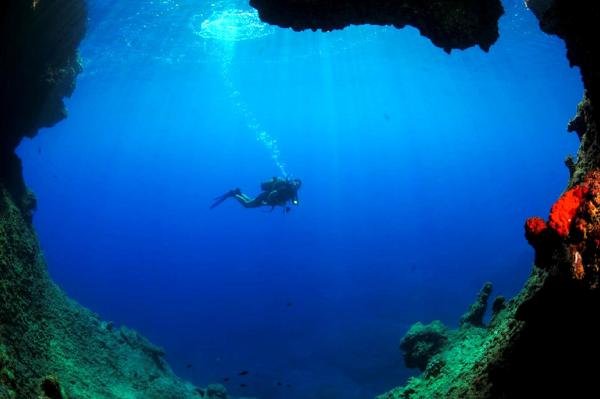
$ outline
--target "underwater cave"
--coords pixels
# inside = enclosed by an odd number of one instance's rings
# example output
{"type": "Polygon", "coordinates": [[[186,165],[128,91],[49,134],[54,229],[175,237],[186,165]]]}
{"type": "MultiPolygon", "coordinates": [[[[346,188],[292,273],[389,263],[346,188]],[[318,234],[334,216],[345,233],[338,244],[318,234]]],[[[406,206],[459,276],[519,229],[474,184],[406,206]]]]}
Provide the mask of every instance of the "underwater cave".
{"type": "Polygon", "coordinates": [[[600,304],[600,175],[595,113],[597,5],[563,0],[371,0],[222,0],[206,3],[189,0],[7,0],[0,7],[0,398],[226,399],[493,398],[547,397],[568,389],[571,397],[594,397],[598,328],[594,313],[600,304]]]}

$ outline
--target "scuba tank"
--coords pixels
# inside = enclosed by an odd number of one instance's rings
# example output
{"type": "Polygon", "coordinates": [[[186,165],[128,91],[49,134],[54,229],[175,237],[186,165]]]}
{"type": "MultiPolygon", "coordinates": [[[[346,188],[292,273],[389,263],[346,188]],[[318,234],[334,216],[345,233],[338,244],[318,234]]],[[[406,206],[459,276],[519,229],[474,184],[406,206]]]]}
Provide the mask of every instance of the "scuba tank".
{"type": "Polygon", "coordinates": [[[278,177],[273,177],[272,179],[261,183],[260,187],[262,191],[269,192],[273,190],[274,189],[274,185],[280,181],[282,179],[276,178],[278,177]]]}

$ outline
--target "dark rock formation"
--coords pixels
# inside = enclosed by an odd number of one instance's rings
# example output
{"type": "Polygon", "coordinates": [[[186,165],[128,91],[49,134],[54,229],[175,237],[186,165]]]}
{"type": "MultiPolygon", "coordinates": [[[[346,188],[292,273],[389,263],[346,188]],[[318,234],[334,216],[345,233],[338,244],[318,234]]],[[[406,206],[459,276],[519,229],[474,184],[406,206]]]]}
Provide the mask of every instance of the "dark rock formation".
{"type": "Polygon", "coordinates": [[[490,397],[552,397],[568,388],[570,397],[586,397],[598,395],[598,387],[596,381],[597,368],[591,365],[600,355],[600,349],[595,345],[600,329],[597,318],[594,314],[600,305],[600,292],[596,290],[589,290],[577,282],[563,277],[539,273],[539,285],[526,287],[531,289],[514,308],[514,318],[517,328],[512,331],[501,348],[487,359],[485,372],[481,377],[490,387],[490,397]]]}
{"type": "Polygon", "coordinates": [[[419,322],[412,325],[401,341],[400,348],[404,353],[404,357],[405,363],[408,368],[418,368],[422,371],[424,371],[432,357],[440,352],[446,344],[448,340],[448,334],[447,329],[440,321],[436,320],[429,324],[425,325],[419,322]]]}
{"type": "Polygon", "coordinates": [[[569,187],[581,182],[586,174],[590,171],[600,169],[600,136],[597,129],[597,121],[593,106],[590,98],[586,95],[577,108],[577,114],[569,123],[568,130],[577,134],[580,140],[580,146],[577,154],[577,158],[571,169],[571,177],[569,187]]]}
{"type": "Polygon", "coordinates": [[[62,98],[70,95],[74,89],[75,79],[80,70],[77,52],[77,48],[85,32],[86,10],[84,0],[5,0],[0,3],[0,158],[4,159],[16,146],[23,136],[33,136],[39,128],[51,126],[65,117],[66,113],[62,98]]]}
{"type": "Polygon", "coordinates": [[[483,318],[486,312],[488,304],[489,297],[492,291],[492,284],[488,282],[484,284],[484,285],[480,291],[476,300],[470,307],[468,311],[461,317],[460,324],[462,326],[469,324],[475,326],[483,326],[483,318]]]}
{"type": "Polygon", "coordinates": [[[27,189],[22,177],[20,160],[14,154],[14,150],[24,136],[33,137],[40,128],[51,126],[67,116],[62,98],[71,94],[75,86],[75,79],[81,68],[79,62],[77,48],[85,32],[86,10],[84,0],[5,0],[0,3],[0,181],[29,221],[35,205],[35,198],[27,189]]]}
{"type": "Polygon", "coordinates": [[[23,179],[22,172],[22,167],[21,160],[10,150],[0,157],[0,185],[4,187],[22,213],[26,220],[31,224],[33,211],[35,210],[36,204],[35,197],[32,192],[28,190],[23,179]]]}
{"type": "Polygon", "coordinates": [[[504,296],[499,296],[497,297],[496,297],[492,305],[492,319],[496,317],[500,312],[506,308],[506,300],[504,296]]]}
{"type": "Polygon", "coordinates": [[[592,1],[572,0],[527,0],[528,5],[539,19],[541,28],[544,32],[557,35],[564,40],[567,47],[567,56],[572,66],[580,66],[583,82],[592,105],[600,100],[600,80],[600,67],[598,55],[599,49],[597,39],[600,35],[600,27],[597,23],[600,19],[600,4],[592,1]]]}
{"type": "Polygon", "coordinates": [[[39,128],[52,125],[66,116],[63,97],[71,94],[79,69],[77,47],[83,36],[86,16],[84,0],[3,0],[0,4],[0,399],[27,399],[32,398],[55,399],[77,398],[81,399],[164,398],[190,399],[200,397],[194,386],[177,379],[163,359],[164,352],[130,329],[116,330],[99,320],[97,316],[72,301],[50,280],[31,222],[36,199],[24,183],[20,161],[13,151],[24,136],[33,136],[39,128]]]}
{"type": "Polygon", "coordinates": [[[498,21],[504,10],[499,0],[400,0],[396,1],[384,0],[329,0],[325,1],[311,0],[250,0],[250,4],[257,9],[262,20],[269,23],[284,27],[290,27],[295,30],[312,29],[330,30],[343,28],[350,25],[364,24],[389,25],[400,28],[410,25],[415,27],[436,45],[449,52],[453,49],[463,49],[476,45],[487,51],[498,38],[498,21]]]}
{"type": "Polygon", "coordinates": [[[42,380],[40,388],[41,388],[41,397],[44,399],[66,399],[66,395],[60,385],[59,379],[55,376],[48,376],[42,380]]]}
{"type": "Polygon", "coordinates": [[[567,56],[572,66],[579,66],[586,92],[582,101],[579,105],[576,116],[569,124],[569,131],[577,133],[581,141],[576,161],[569,166],[571,173],[570,186],[579,183],[589,171],[600,168],[600,161],[599,138],[597,128],[600,117],[595,111],[600,100],[600,65],[599,58],[600,48],[597,43],[597,38],[600,34],[600,4],[593,2],[565,0],[527,0],[527,4],[539,19],[541,29],[547,33],[556,35],[564,40],[567,48],[567,56]]]}

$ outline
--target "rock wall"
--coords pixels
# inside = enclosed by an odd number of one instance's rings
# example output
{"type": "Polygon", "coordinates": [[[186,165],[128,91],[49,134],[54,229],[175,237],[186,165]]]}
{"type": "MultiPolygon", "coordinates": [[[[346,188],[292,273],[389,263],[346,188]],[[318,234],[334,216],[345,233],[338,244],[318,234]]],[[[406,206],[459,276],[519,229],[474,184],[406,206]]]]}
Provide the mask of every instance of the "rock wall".
{"type": "Polygon", "coordinates": [[[86,12],[84,0],[3,0],[0,6],[0,146],[4,156],[15,148],[23,136],[34,136],[40,127],[51,126],[67,116],[62,98],[71,94],[75,85],[75,79],[81,68],[78,59],[77,48],[85,32],[86,12]]]}
{"type": "Polygon", "coordinates": [[[592,104],[600,101],[600,80],[599,62],[597,58],[598,49],[597,38],[600,33],[598,22],[600,15],[600,3],[580,0],[552,0],[538,1],[527,0],[526,2],[540,21],[540,28],[546,33],[556,35],[565,41],[567,49],[567,57],[572,65],[580,68],[583,82],[588,96],[592,104]]]}
{"type": "MultiPolygon", "coordinates": [[[[0,184],[0,399],[48,398],[52,399],[67,398],[93,399],[100,398],[122,399],[126,398],[181,399],[200,398],[200,391],[191,385],[180,380],[173,374],[163,359],[164,353],[135,332],[125,328],[115,328],[110,323],[102,322],[97,316],[69,299],[48,277],[45,264],[34,232],[22,212],[13,202],[9,193],[0,184]]],[[[85,268],[85,258],[81,265],[85,268]]]]}
{"type": "Polygon", "coordinates": [[[21,162],[13,151],[24,136],[35,136],[39,128],[51,126],[67,116],[62,98],[72,93],[80,66],[76,49],[85,32],[86,11],[84,0],[3,0],[0,4],[0,399],[60,398],[97,399],[101,398],[114,399],[139,398],[158,399],[227,398],[223,389],[202,390],[178,379],[163,360],[163,352],[134,331],[124,328],[115,328],[68,298],[50,279],[31,221],[36,199],[23,182],[21,162]]]}
{"type": "Polygon", "coordinates": [[[85,32],[86,11],[84,0],[5,0],[0,3],[0,182],[9,192],[17,204],[28,214],[32,210],[27,208],[34,205],[33,198],[27,190],[22,178],[20,161],[14,154],[14,150],[24,136],[33,137],[41,127],[51,126],[67,116],[62,97],[70,95],[74,89],[75,79],[80,70],[77,47],[85,32]]]}

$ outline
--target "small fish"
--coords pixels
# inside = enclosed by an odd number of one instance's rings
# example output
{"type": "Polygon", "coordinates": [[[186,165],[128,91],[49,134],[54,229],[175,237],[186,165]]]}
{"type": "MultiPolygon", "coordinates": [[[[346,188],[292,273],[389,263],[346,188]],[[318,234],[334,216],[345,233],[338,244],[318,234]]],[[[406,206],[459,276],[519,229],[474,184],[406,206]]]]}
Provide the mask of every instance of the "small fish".
{"type": "Polygon", "coordinates": [[[286,384],[286,387],[290,388],[293,386],[290,384],[286,384]]]}
{"type": "Polygon", "coordinates": [[[228,377],[224,377],[226,378],[223,378],[224,383],[225,382],[229,382],[230,378],[228,377]]]}
{"type": "Polygon", "coordinates": [[[279,380],[277,383],[277,386],[282,386],[283,385],[279,380]]]}
{"type": "Polygon", "coordinates": [[[286,306],[288,307],[292,307],[293,305],[293,303],[291,302],[287,302],[286,306]]]}
{"type": "Polygon", "coordinates": [[[249,374],[249,371],[243,370],[244,371],[240,371],[239,374],[240,376],[244,376],[249,374]]]}
{"type": "Polygon", "coordinates": [[[243,388],[248,387],[246,386],[248,385],[243,383],[239,385],[242,389],[243,388]]]}
{"type": "Polygon", "coordinates": [[[383,114],[385,120],[388,121],[391,119],[389,114],[385,113],[384,112],[384,116],[383,114]]]}
{"type": "Polygon", "coordinates": [[[192,368],[192,364],[186,364],[186,368],[188,369],[192,368]]]}

